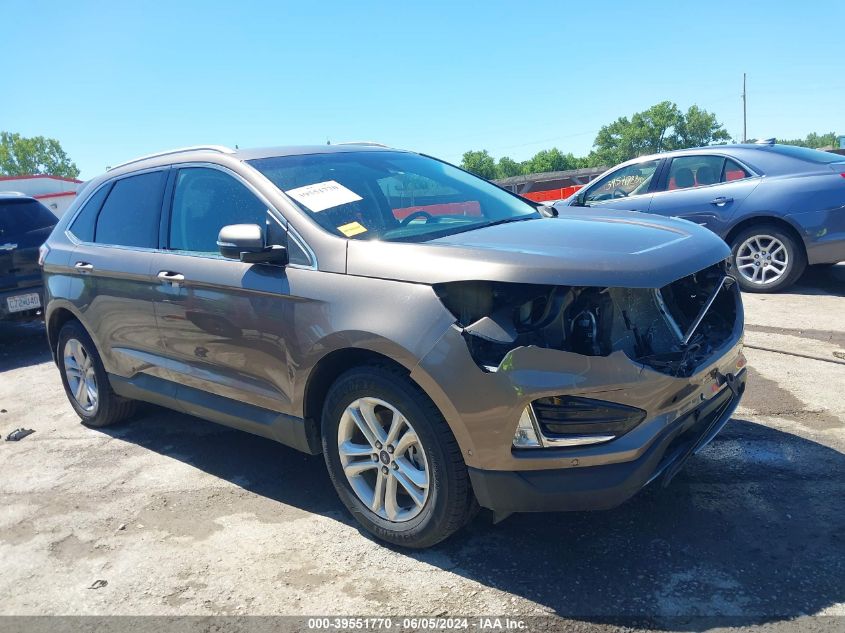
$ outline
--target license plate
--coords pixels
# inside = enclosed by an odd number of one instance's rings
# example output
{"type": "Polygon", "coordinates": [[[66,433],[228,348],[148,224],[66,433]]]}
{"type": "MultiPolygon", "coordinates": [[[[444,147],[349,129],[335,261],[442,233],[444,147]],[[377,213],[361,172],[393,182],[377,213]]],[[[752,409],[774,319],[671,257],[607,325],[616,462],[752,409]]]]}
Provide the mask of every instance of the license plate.
{"type": "Polygon", "coordinates": [[[7,297],[7,301],[8,311],[11,313],[25,311],[40,308],[41,304],[39,293],[29,293],[10,297],[7,297]]]}

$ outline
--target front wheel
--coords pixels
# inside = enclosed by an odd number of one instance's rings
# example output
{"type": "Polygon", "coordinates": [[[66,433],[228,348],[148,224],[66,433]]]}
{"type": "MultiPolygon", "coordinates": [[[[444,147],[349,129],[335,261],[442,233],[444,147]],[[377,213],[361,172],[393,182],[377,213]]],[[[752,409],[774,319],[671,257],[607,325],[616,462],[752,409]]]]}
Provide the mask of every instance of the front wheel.
{"type": "Polygon", "coordinates": [[[104,366],[91,337],[82,325],[77,321],[68,321],[59,332],[57,346],[57,361],[65,391],[70,403],[85,425],[93,427],[104,427],[120,421],[130,416],[135,410],[135,401],[125,399],[114,393],[110,385],[104,366]]]}
{"type": "Polygon", "coordinates": [[[791,286],[801,275],[806,267],[806,257],[801,244],[790,234],[775,225],[760,224],[741,231],[733,240],[731,244],[734,269],[741,288],[746,291],[759,293],[778,292],[791,286]]]}
{"type": "Polygon", "coordinates": [[[440,412],[425,394],[402,373],[387,366],[365,366],[345,373],[334,383],[327,396],[322,419],[322,437],[325,460],[333,484],[341,500],[358,522],[373,535],[390,543],[406,547],[421,548],[436,544],[460,529],[470,518],[476,506],[465,465],[456,441],[440,412]]]}

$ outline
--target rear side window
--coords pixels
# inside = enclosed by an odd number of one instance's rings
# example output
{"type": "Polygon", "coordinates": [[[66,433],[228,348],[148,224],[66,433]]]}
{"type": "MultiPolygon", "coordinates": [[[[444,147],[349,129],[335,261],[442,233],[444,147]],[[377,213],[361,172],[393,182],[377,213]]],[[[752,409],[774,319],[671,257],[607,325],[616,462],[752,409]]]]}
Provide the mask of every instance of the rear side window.
{"type": "Polygon", "coordinates": [[[70,231],[77,239],[87,242],[94,242],[95,227],[97,216],[110,189],[110,185],[105,185],[96,191],[88,200],[84,205],[70,227],[70,231]]]}
{"type": "Polygon", "coordinates": [[[174,191],[171,216],[169,246],[173,250],[206,253],[218,253],[217,239],[220,229],[224,226],[234,224],[256,224],[265,227],[267,219],[268,208],[240,182],[220,170],[207,168],[187,168],[179,171],[174,191]]]}
{"type": "Polygon", "coordinates": [[[105,201],[96,223],[95,242],[99,243],[144,248],[156,248],[158,244],[160,214],[164,184],[166,175],[163,170],[124,178],[115,182],[105,201]]]}
{"type": "Polygon", "coordinates": [[[4,240],[39,229],[55,225],[57,221],[56,216],[43,205],[32,199],[22,198],[24,199],[13,199],[0,201],[0,239],[4,240]]]}
{"type": "Polygon", "coordinates": [[[667,189],[674,190],[704,186],[719,183],[722,175],[725,158],[720,156],[703,155],[705,156],[686,156],[673,159],[670,166],[667,189]]]}
{"type": "Polygon", "coordinates": [[[733,160],[728,158],[725,162],[724,171],[722,181],[725,182],[729,182],[750,177],[751,175],[746,169],[733,160]]]}

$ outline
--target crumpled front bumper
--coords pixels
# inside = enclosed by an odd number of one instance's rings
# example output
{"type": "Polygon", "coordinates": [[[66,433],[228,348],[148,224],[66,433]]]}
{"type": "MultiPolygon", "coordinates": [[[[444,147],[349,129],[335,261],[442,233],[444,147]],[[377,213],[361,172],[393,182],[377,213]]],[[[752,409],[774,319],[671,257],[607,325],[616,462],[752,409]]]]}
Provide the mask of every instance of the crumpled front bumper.
{"type": "Polygon", "coordinates": [[[475,493],[480,505],[501,514],[516,512],[588,510],[608,509],[619,505],[633,496],[651,481],[662,479],[666,484],[675,475],[686,460],[709,443],[728,421],[738,404],[745,387],[746,372],[742,370],[737,376],[732,388],[724,386],[719,394],[683,416],[661,432],[641,455],[633,461],[580,468],[522,471],[499,471],[470,468],[469,472],[475,493]]]}
{"type": "MultiPolygon", "coordinates": [[[[741,315],[731,340],[715,351],[711,360],[689,377],[675,377],[636,363],[622,352],[596,357],[534,346],[512,349],[495,372],[485,372],[475,364],[458,327],[453,325],[414,369],[410,376],[427,392],[444,415],[461,447],[480,505],[505,512],[531,510],[580,509],[611,507],[625,500],[682,456],[674,454],[676,440],[698,425],[690,423],[711,412],[710,407],[727,393],[723,378],[728,375],[737,377],[735,384],[744,385],[741,315]],[[557,395],[583,396],[640,408],[648,412],[645,420],[629,432],[607,443],[557,448],[515,449],[511,443],[522,410],[536,398],[557,395]]],[[[703,435],[710,435],[728,420],[741,395],[741,386],[732,394],[725,409],[718,411],[718,423],[703,435]]]]}

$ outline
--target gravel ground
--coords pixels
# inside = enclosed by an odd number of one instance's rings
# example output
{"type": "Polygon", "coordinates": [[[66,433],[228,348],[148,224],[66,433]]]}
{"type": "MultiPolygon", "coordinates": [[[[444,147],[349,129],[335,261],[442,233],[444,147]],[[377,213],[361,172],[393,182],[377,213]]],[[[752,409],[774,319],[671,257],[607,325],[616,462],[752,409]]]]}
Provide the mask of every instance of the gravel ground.
{"type": "Polygon", "coordinates": [[[20,442],[0,442],[0,615],[131,615],[473,615],[554,616],[571,630],[602,630],[616,617],[633,618],[637,627],[684,630],[757,625],[767,629],[845,628],[845,268],[812,273],[788,295],[745,296],[750,383],[743,405],[721,435],[686,467],[668,488],[651,487],[620,508],[606,512],[514,516],[495,526],[483,513],[465,531],[433,550],[407,553],[379,545],[358,530],[335,497],[322,462],[269,441],[155,407],[145,408],[134,421],[105,431],[82,427],[66,401],[40,325],[0,325],[0,433],[22,426],[37,431],[20,442]]]}

